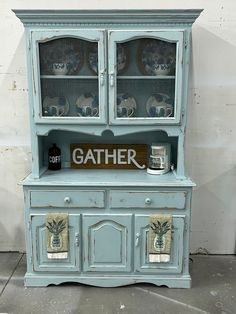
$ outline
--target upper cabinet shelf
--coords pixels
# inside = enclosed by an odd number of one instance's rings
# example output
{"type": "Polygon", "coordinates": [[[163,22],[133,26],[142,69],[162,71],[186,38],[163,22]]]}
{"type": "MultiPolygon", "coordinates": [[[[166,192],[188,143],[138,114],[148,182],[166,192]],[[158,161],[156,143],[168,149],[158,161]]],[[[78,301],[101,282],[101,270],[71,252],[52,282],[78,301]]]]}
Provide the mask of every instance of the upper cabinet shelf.
{"type": "Polygon", "coordinates": [[[173,126],[185,123],[183,117],[187,101],[187,83],[190,27],[202,10],[161,10],[147,11],[131,10],[128,17],[125,11],[120,10],[112,11],[108,10],[94,11],[65,11],[55,10],[53,16],[51,11],[43,10],[32,11],[16,10],[16,14],[23,22],[27,28],[29,41],[28,61],[31,71],[30,83],[32,87],[31,102],[34,123],[57,127],[65,125],[104,125],[104,127],[111,125],[144,126],[173,126]],[[113,21],[118,19],[120,24],[118,28],[113,21]]]}
{"type": "Polygon", "coordinates": [[[150,76],[146,75],[148,76],[140,75],[142,76],[134,76],[136,75],[132,76],[132,75],[130,76],[126,75],[128,76],[122,75],[124,76],[117,76],[117,79],[125,79],[138,80],[136,79],[144,80],[149,79],[154,80],[171,79],[175,79],[175,76],[166,75],[150,76]]]}
{"type": "Polygon", "coordinates": [[[56,75],[40,75],[41,79],[98,79],[98,76],[81,75],[80,76],[78,75],[62,75],[58,74],[56,75]]]}
{"type": "Polygon", "coordinates": [[[183,31],[132,31],[126,30],[122,31],[114,30],[91,30],[77,30],[69,31],[65,30],[49,31],[32,31],[32,62],[34,66],[33,79],[35,86],[34,100],[35,118],[36,123],[59,123],[69,121],[69,123],[134,124],[138,125],[149,124],[178,124],[180,120],[180,113],[182,78],[183,31]]]}
{"type": "Polygon", "coordinates": [[[32,62],[35,69],[34,76],[35,88],[34,99],[35,119],[36,123],[69,123],[106,123],[106,117],[104,100],[106,102],[105,70],[106,66],[104,53],[105,49],[104,43],[105,35],[105,31],[101,30],[59,30],[55,31],[32,31],[32,62]]]}
{"type": "Polygon", "coordinates": [[[109,124],[178,124],[180,120],[181,88],[182,86],[182,69],[183,65],[181,61],[183,53],[183,32],[179,31],[152,31],[110,30],[108,33],[108,42],[109,60],[108,64],[109,82],[109,124]]]}

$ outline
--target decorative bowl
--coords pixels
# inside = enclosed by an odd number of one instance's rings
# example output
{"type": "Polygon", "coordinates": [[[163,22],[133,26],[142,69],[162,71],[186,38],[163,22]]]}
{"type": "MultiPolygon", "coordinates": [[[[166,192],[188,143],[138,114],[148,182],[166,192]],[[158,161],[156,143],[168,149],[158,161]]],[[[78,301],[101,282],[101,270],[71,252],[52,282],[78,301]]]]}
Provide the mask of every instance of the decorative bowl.
{"type": "Polygon", "coordinates": [[[64,63],[60,62],[58,63],[53,63],[52,67],[53,69],[53,73],[56,75],[66,75],[68,72],[69,67],[67,63],[64,63]]]}
{"type": "Polygon", "coordinates": [[[172,63],[160,63],[156,62],[155,64],[154,62],[151,68],[148,68],[148,66],[146,66],[146,70],[150,72],[150,74],[155,75],[167,75],[171,72],[172,68],[172,63]]]}

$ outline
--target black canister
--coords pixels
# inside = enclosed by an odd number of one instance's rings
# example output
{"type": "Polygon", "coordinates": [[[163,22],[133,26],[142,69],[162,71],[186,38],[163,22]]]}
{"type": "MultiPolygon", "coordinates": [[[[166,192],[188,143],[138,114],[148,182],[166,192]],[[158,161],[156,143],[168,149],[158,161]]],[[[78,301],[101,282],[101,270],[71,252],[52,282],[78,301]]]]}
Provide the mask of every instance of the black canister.
{"type": "Polygon", "coordinates": [[[56,144],[52,144],[54,145],[48,150],[48,169],[51,170],[60,170],[61,168],[61,152],[60,148],[57,147],[56,144]]]}

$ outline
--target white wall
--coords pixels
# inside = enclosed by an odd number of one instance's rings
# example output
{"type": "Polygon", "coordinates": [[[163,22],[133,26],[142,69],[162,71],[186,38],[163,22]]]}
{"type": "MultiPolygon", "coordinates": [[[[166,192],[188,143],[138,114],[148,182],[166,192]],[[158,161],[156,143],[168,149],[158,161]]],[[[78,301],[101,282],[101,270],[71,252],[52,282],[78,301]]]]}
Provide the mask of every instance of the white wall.
{"type": "Polygon", "coordinates": [[[23,202],[22,188],[17,184],[30,170],[30,152],[26,68],[23,26],[11,11],[11,8],[24,9],[48,8],[83,9],[135,8],[144,9],[177,8],[204,8],[204,11],[193,27],[193,42],[189,97],[188,124],[186,147],[186,162],[189,175],[198,183],[193,195],[193,207],[191,245],[191,251],[196,253],[201,247],[212,253],[231,254],[235,252],[236,228],[236,172],[235,168],[236,152],[236,135],[235,131],[236,103],[236,0],[230,0],[188,0],[162,1],[163,5],[154,0],[136,1],[127,0],[113,1],[107,0],[67,1],[43,0],[35,2],[27,0],[0,0],[0,105],[1,109],[0,124],[0,243],[0,251],[17,250],[24,251],[23,202]]]}

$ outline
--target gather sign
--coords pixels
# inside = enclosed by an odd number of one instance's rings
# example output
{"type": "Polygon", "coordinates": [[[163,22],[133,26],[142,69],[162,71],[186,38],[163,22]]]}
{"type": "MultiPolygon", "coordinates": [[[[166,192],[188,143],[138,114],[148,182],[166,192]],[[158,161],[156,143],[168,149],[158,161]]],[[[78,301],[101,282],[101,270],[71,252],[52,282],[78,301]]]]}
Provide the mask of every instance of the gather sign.
{"type": "Polygon", "coordinates": [[[70,144],[71,152],[71,167],[79,169],[137,169],[144,170],[147,166],[147,145],[143,144],[70,144]]]}

